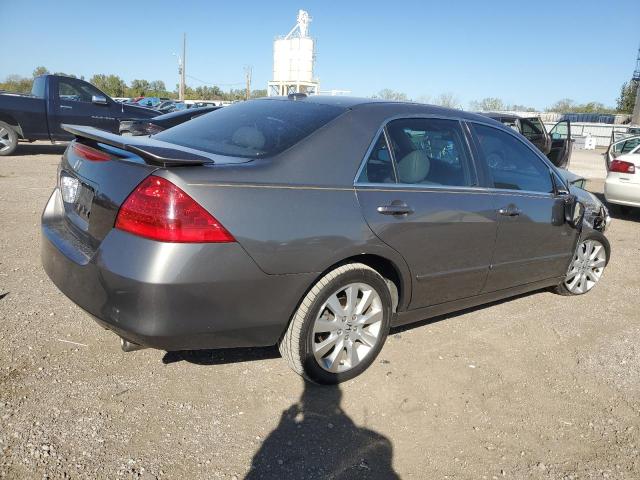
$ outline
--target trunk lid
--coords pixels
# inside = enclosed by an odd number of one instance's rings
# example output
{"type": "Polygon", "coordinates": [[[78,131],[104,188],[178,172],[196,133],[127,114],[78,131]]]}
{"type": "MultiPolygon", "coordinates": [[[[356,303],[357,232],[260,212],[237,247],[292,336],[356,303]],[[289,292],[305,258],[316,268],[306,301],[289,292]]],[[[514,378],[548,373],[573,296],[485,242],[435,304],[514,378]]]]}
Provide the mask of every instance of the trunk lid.
{"type": "Polygon", "coordinates": [[[62,193],[73,188],[74,194],[66,199],[63,194],[62,211],[60,220],[73,239],[73,243],[86,250],[95,251],[104,238],[114,226],[119,208],[133,190],[147,177],[160,168],[201,166],[215,163],[211,157],[193,150],[154,140],[148,137],[123,137],[90,127],[70,126],[63,127],[77,138],[64,152],[58,173],[58,186],[62,193]],[[89,147],[90,156],[93,151],[99,158],[88,158],[82,151],[83,146],[89,147]]]}

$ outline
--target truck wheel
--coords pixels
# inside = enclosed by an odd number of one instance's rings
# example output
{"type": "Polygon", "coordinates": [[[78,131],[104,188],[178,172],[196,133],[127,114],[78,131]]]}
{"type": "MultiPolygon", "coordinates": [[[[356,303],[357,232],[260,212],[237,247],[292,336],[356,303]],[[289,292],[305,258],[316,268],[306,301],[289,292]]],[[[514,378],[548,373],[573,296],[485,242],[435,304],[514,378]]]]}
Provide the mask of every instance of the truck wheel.
{"type": "Polygon", "coordinates": [[[279,343],[280,352],[293,370],[305,378],[320,384],[336,384],[352,378],[360,374],[373,362],[380,351],[387,336],[392,312],[392,298],[386,281],[379,273],[365,264],[351,263],[339,267],[322,277],[304,297],[289,326],[279,343]]]}
{"type": "Polygon", "coordinates": [[[7,156],[12,154],[15,150],[17,146],[18,142],[18,136],[11,126],[4,122],[0,122],[0,156],[7,156]]]}

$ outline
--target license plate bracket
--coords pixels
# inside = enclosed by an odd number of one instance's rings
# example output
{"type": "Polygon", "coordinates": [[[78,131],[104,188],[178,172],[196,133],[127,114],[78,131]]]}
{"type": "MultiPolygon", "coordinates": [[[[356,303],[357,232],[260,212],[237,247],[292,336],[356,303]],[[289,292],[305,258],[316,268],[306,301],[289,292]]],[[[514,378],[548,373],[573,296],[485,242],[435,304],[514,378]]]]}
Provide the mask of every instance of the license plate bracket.
{"type": "Polygon", "coordinates": [[[91,214],[91,209],[93,200],[95,193],[93,188],[81,182],[80,192],[74,206],[75,211],[79,217],[88,222],[91,214]]]}

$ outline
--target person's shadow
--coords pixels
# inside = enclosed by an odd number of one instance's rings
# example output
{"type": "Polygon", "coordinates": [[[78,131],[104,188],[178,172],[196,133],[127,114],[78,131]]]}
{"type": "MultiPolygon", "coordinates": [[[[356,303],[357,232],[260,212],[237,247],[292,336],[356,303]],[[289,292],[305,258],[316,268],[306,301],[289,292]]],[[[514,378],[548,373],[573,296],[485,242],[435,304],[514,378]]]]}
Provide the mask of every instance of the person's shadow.
{"type": "Polygon", "coordinates": [[[342,394],[338,386],[319,386],[305,381],[304,391],[299,401],[283,412],[277,428],[271,432],[253,457],[251,468],[244,480],[272,479],[399,479],[392,466],[392,445],[389,439],[378,433],[358,426],[347,416],[340,406],[342,394]]]}

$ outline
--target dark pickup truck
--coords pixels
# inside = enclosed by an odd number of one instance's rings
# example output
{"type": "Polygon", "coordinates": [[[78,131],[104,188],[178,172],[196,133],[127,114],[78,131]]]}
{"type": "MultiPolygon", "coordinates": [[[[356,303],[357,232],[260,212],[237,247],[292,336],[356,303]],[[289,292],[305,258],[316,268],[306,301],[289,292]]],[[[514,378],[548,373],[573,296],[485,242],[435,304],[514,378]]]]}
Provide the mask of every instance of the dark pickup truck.
{"type": "Polygon", "coordinates": [[[74,136],[62,129],[61,124],[70,124],[90,126],[118,134],[120,119],[145,119],[159,115],[158,111],[142,107],[118,103],[86,81],[70,77],[55,75],[45,75],[34,78],[31,95],[23,95],[7,93],[0,93],[0,157],[12,154],[20,141],[49,140],[53,142],[71,141],[74,136]]]}

